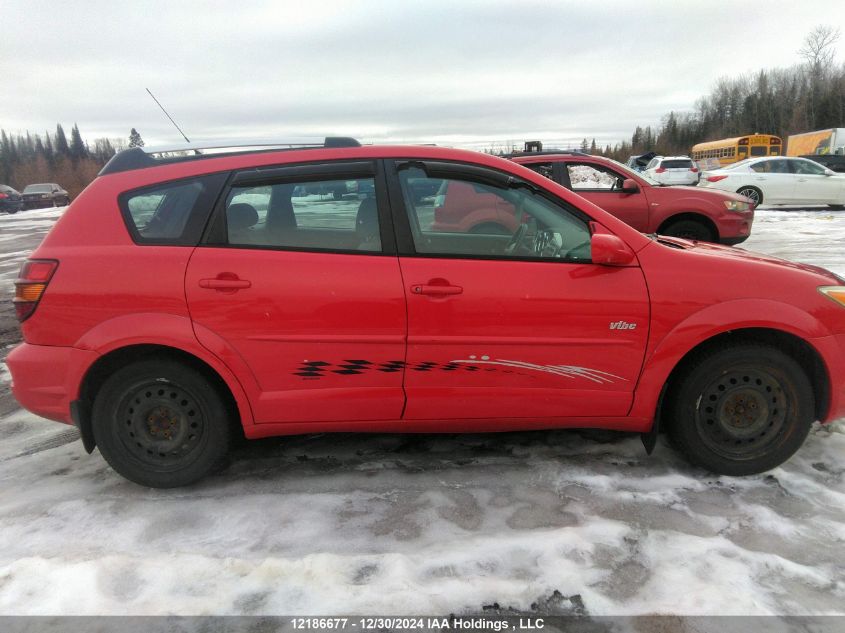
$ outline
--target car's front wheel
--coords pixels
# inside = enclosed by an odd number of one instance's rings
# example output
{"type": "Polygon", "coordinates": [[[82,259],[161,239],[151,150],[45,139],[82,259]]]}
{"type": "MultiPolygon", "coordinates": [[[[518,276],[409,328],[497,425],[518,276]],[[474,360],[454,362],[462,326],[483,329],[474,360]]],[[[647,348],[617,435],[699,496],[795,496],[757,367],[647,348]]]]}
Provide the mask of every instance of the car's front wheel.
{"type": "Polygon", "coordinates": [[[717,237],[710,228],[702,222],[691,219],[685,219],[676,221],[666,226],[660,233],[670,236],[699,241],[711,242],[715,242],[717,237]]]}
{"type": "Polygon", "coordinates": [[[749,186],[745,186],[736,191],[737,193],[748,198],[754,202],[755,206],[759,206],[763,201],[763,195],[761,190],[755,187],[749,186]]]}
{"type": "Polygon", "coordinates": [[[806,373],[792,357],[771,346],[759,344],[743,344],[718,348],[694,357],[679,377],[675,380],[669,393],[665,419],[670,437],[678,448],[694,463],[716,473],[737,476],[760,473],[778,466],[794,454],[805,440],[815,416],[813,389],[806,373]]]}
{"type": "Polygon", "coordinates": [[[113,373],[101,387],[94,401],[92,413],[92,426],[95,440],[104,458],[119,474],[140,485],[161,488],[177,487],[194,483],[217,468],[223,461],[228,451],[230,432],[229,410],[215,385],[194,369],[170,360],[145,360],[128,365],[113,373]]]}

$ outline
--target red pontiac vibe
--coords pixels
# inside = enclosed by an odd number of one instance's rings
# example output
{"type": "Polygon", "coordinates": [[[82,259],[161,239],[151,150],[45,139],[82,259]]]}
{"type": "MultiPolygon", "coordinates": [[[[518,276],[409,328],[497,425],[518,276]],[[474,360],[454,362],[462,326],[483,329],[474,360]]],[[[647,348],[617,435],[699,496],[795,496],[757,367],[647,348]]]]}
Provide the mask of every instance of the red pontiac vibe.
{"type": "Polygon", "coordinates": [[[434,147],[361,147],[353,139],[329,138],[323,143],[289,149],[238,150],[181,156],[137,148],[118,153],[68,209],[21,270],[15,303],[25,341],[8,356],[15,396],[30,412],[79,427],[87,452],[96,446],[115,471],[144,486],[169,487],[192,483],[221,465],[234,430],[249,438],[328,431],[465,432],[596,426],[641,433],[648,449],[653,448],[659,424],[692,462],[718,473],[741,475],[769,470],[790,457],[802,444],[814,420],[829,421],[845,414],[845,283],[831,272],[722,246],[643,234],[563,186],[511,161],[472,152],[434,147]],[[493,210],[509,205],[518,211],[519,224],[507,235],[434,228],[436,193],[456,184],[473,192],[493,210]]]}

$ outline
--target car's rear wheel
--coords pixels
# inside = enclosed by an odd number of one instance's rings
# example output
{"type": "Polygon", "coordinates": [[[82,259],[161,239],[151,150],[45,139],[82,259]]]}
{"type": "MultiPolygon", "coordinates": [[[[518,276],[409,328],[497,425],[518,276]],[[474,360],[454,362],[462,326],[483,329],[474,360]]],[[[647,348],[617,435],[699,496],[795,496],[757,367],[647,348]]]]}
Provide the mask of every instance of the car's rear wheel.
{"type": "Polygon", "coordinates": [[[745,186],[736,191],[737,193],[750,199],[755,203],[755,207],[763,203],[763,195],[761,190],[755,187],[749,186],[745,186]]]}
{"type": "Polygon", "coordinates": [[[691,219],[677,220],[667,226],[660,232],[665,235],[700,241],[715,242],[717,238],[712,229],[700,221],[691,219]]]}
{"type": "Polygon", "coordinates": [[[794,359],[777,349],[760,343],[718,348],[695,357],[684,372],[674,381],[667,404],[668,431],[676,446],[694,463],[718,474],[739,476],[760,473],[778,466],[794,454],[805,440],[815,416],[813,390],[806,373],[794,359]]]}
{"type": "Polygon", "coordinates": [[[92,413],[92,428],[97,445],[105,459],[119,474],[140,485],[162,488],[178,487],[194,483],[217,468],[223,461],[228,451],[230,428],[228,408],[217,389],[201,373],[177,362],[165,360],[146,360],[123,367],[106,380],[95,398],[92,413]]]}

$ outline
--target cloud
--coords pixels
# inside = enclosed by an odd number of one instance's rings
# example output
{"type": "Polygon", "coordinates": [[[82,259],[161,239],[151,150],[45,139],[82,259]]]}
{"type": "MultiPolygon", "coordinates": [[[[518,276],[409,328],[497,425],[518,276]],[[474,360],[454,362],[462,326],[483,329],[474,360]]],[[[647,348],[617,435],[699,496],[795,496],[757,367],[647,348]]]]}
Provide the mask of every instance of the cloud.
{"type": "Polygon", "coordinates": [[[287,2],[202,3],[196,2],[64,3],[13,1],[4,3],[4,22],[18,27],[5,30],[0,45],[0,71],[5,95],[0,101],[0,126],[12,131],[53,129],[56,122],[78,123],[85,137],[125,136],[135,126],[149,142],[171,142],[179,136],[143,89],[149,86],[189,135],[200,137],[269,137],[343,133],[375,141],[420,141],[449,139],[458,145],[538,137],[576,143],[585,136],[606,144],[629,136],[635,125],[656,124],[669,109],[686,110],[722,76],[796,62],[801,39],[822,17],[826,23],[845,23],[845,3],[770,1],[766,5],[713,0],[704,8],[694,3],[609,1],[603,3],[520,1],[287,2]]]}

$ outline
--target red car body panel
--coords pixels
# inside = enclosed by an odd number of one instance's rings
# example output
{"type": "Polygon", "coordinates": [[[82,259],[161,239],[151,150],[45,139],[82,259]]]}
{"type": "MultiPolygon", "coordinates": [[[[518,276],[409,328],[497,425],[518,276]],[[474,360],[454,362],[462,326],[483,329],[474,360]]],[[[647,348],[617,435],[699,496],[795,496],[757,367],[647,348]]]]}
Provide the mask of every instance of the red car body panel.
{"type": "Polygon", "coordinates": [[[534,156],[528,155],[512,157],[513,162],[524,165],[559,162],[592,165],[613,171],[622,177],[635,180],[640,190],[633,193],[604,190],[577,189],[576,193],[643,233],[657,233],[683,214],[693,214],[706,219],[717,231],[719,240],[728,243],[739,243],[750,235],[754,215],[753,210],[741,213],[727,210],[723,202],[727,200],[750,202],[747,198],[727,192],[718,192],[723,195],[710,196],[711,190],[685,186],[655,186],[634,172],[623,170],[614,162],[603,157],[577,154],[566,154],[554,155],[544,154],[534,156]]]}
{"type": "Polygon", "coordinates": [[[766,328],[795,335],[819,352],[832,389],[822,418],[827,421],[845,414],[845,309],[818,293],[815,287],[840,283],[831,273],[721,247],[676,241],[656,242],[568,189],[510,161],[477,153],[433,147],[364,147],[241,154],[159,166],[101,176],[75,200],[32,256],[60,261],[35,313],[21,324],[25,341],[8,356],[15,396],[29,411],[70,424],[70,410],[93,363],[108,353],[135,345],[163,345],[193,356],[217,373],[232,393],[247,437],[327,431],[492,431],[580,426],[645,431],[652,426],[661,390],[684,354],[715,335],[747,328],[766,328]],[[618,235],[637,256],[624,268],[578,263],[306,252],[236,248],[135,245],[118,209],[118,194],[162,181],[263,166],[319,160],[432,158],[484,166],[531,182],[594,219],[598,231],[618,235]],[[201,287],[200,280],[231,274],[252,284],[248,289],[226,292],[201,287]],[[460,294],[433,297],[414,294],[417,284],[459,286],[460,294]],[[376,371],[358,371],[363,361],[376,371]]]}

